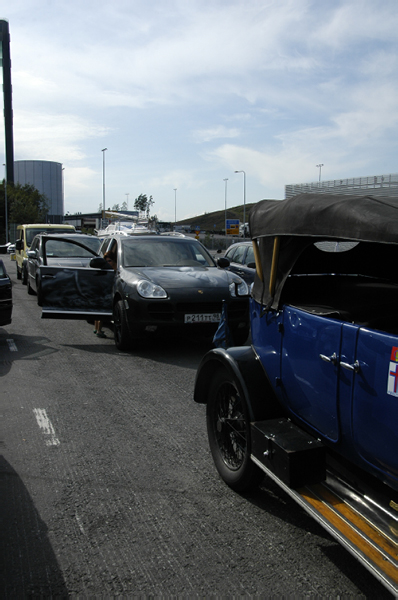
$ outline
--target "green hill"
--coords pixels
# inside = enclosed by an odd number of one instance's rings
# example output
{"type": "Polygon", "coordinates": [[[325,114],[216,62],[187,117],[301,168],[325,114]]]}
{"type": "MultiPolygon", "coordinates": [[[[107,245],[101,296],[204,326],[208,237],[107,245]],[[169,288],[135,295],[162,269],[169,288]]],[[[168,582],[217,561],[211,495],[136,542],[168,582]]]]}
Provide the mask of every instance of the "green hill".
{"type": "MultiPolygon", "coordinates": [[[[220,210],[214,212],[202,214],[185,220],[177,221],[177,225],[190,225],[193,227],[199,227],[202,232],[205,231],[212,232],[217,231],[223,231],[225,226],[225,210],[220,210]]],[[[244,205],[239,205],[239,206],[228,208],[226,212],[226,219],[238,219],[242,224],[243,222],[244,205]]],[[[254,205],[255,203],[246,204],[246,222],[248,221],[248,217],[250,210],[254,205]]]]}

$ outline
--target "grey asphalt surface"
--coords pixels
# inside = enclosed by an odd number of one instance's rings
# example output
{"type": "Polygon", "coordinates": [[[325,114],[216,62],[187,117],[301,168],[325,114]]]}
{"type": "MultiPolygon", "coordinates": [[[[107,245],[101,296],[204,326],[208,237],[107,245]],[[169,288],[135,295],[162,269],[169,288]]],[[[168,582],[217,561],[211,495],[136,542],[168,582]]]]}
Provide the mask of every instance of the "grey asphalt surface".
{"type": "Polygon", "coordinates": [[[14,282],[14,309],[12,325],[0,329],[1,421],[0,495],[3,538],[0,598],[53,597],[131,597],[135,596],[182,597],[351,597],[391,598],[381,584],[273,483],[267,479],[259,490],[247,496],[234,493],[218,478],[208,449],[204,407],[193,403],[193,389],[197,365],[211,345],[196,334],[184,337],[157,338],[131,353],[119,353],[114,346],[111,330],[105,328],[107,340],[93,336],[93,327],[85,322],[40,320],[40,308],[15,275],[15,263],[2,256],[14,282]]]}

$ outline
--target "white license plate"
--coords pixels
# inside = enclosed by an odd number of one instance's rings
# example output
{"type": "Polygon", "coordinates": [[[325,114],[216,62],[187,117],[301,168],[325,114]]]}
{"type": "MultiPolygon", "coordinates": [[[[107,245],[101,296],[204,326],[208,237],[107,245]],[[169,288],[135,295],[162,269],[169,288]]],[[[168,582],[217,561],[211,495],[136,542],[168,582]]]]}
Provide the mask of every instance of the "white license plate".
{"type": "Polygon", "coordinates": [[[221,321],[221,313],[197,314],[185,314],[184,323],[213,323],[221,321]]]}

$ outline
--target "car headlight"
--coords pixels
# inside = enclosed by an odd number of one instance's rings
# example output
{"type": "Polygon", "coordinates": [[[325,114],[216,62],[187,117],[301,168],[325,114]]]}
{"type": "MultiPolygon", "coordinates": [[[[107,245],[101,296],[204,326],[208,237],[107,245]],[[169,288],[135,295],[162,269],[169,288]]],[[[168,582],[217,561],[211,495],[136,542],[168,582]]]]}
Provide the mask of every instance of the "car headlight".
{"type": "Polygon", "coordinates": [[[247,295],[249,294],[249,290],[247,285],[245,281],[241,280],[242,281],[236,281],[232,282],[229,286],[230,293],[232,297],[243,296],[247,295]]]}
{"type": "Polygon", "coordinates": [[[155,284],[150,281],[146,280],[141,280],[137,285],[137,290],[138,294],[144,298],[167,298],[167,294],[165,290],[160,286],[155,284]]]}

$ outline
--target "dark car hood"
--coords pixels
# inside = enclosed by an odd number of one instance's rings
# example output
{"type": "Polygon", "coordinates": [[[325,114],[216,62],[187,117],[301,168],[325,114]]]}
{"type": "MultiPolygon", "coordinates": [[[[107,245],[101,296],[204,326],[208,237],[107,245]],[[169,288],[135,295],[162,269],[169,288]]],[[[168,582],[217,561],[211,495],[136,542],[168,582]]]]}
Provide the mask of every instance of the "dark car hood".
{"type": "Polygon", "coordinates": [[[129,268],[124,270],[126,280],[131,279],[136,280],[144,278],[149,280],[167,289],[198,288],[228,287],[231,282],[235,281],[240,282],[242,279],[230,272],[213,267],[188,267],[151,267],[129,268]]]}

